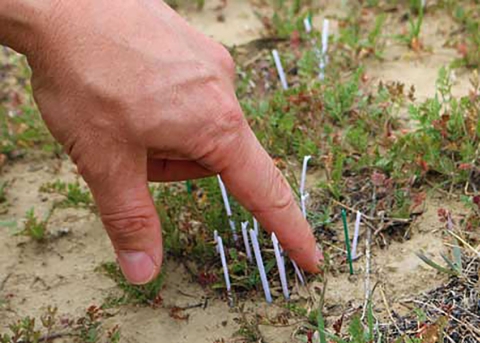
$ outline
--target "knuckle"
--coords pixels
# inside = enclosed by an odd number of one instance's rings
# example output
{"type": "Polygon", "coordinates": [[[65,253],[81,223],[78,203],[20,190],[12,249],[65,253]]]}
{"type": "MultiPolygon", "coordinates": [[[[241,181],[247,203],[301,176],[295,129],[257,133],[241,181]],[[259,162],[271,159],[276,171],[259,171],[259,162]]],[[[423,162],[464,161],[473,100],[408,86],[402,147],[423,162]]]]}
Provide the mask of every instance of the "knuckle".
{"type": "Polygon", "coordinates": [[[244,126],[246,121],[242,112],[236,103],[232,103],[224,105],[224,111],[221,112],[218,119],[219,119],[218,124],[220,125],[220,129],[224,132],[232,132],[236,133],[240,131],[240,129],[244,126]]]}
{"type": "Polygon", "coordinates": [[[137,237],[147,230],[152,219],[151,217],[150,210],[146,207],[134,207],[127,210],[118,211],[110,213],[102,213],[102,221],[110,237],[116,244],[121,245],[130,242],[133,237],[137,237]]]}
{"type": "Polygon", "coordinates": [[[87,183],[92,187],[97,184],[101,184],[107,180],[108,176],[108,168],[105,168],[99,160],[95,158],[91,158],[91,156],[81,151],[75,145],[70,148],[70,155],[73,162],[77,167],[77,171],[87,183]]]}
{"type": "Polygon", "coordinates": [[[218,45],[218,47],[216,50],[215,54],[217,63],[225,70],[226,70],[229,75],[231,76],[235,75],[235,64],[233,59],[231,55],[226,48],[222,45],[218,45]]]}
{"type": "Polygon", "coordinates": [[[271,184],[269,188],[273,193],[271,195],[274,200],[269,211],[284,211],[296,206],[290,187],[280,171],[275,167],[273,167],[273,175],[271,179],[271,184]]]}

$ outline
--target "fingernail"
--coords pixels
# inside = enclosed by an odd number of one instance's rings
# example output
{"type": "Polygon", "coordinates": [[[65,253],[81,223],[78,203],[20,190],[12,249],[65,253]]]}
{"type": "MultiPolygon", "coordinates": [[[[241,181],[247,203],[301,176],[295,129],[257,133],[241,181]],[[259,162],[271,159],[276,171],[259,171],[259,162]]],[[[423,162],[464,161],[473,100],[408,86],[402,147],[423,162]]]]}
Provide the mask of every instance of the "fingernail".
{"type": "Polygon", "coordinates": [[[152,280],[155,272],[155,266],[151,257],[144,252],[136,251],[119,251],[117,255],[120,266],[125,277],[130,283],[137,285],[141,285],[147,283],[152,280]]]}

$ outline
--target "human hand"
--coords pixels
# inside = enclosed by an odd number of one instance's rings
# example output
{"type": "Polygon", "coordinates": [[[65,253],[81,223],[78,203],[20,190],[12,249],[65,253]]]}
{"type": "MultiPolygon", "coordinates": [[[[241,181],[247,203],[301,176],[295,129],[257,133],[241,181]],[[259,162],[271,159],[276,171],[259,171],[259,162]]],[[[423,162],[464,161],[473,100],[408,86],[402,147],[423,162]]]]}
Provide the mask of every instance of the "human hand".
{"type": "Polygon", "coordinates": [[[147,181],[176,181],[220,174],[228,189],[259,221],[268,232],[275,232],[284,249],[305,270],[315,272],[322,256],[318,249],[311,229],[299,210],[288,184],[258,141],[244,118],[234,92],[234,64],[227,51],[219,44],[197,32],[163,2],[156,0],[127,0],[115,2],[103,0],[87,0],[80,2],[55,0],[36,42],[26,45],[25,52],[33,71],[32,83],[34,95],[44,119],[55,138],[63,145],[91,190],[125,276],[131,283],[142,284],[152,280],[159,272],[162,261],[162,243],[160,223],[147,186],[147,181]]]}

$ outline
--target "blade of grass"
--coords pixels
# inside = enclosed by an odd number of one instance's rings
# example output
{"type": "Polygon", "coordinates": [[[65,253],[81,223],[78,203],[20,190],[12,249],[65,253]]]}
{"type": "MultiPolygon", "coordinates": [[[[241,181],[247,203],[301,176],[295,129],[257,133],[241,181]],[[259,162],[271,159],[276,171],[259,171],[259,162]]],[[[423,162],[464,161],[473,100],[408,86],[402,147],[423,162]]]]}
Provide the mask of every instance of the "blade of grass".
{"type": "Polygon", "coordinates": [[[448,231],[447,229],[447,232],[453,236],[461,242],[473,252],[480,258],[480,252],[478,251],[462,238],[456,234],[452,231],[448,231]]]}
{"type": "Polygon", "coordinates": [[[461,269],[459,270],[458,271],[458,266],[448,258],[445,254],[441,253],[440,254],[443,259],[451,269],[455,271],[459,274],[461,273],[461,269]]]}
{"type": "Polygon", "coordinates": [[[439,265],[427,257],[421,252],[417,252],[416,255],[425,263],[431,267],[443,273],[445,273],[451,275],[457,275],[457,273],[456,272],[449,269],[447,269],[439,265]]]}
{"type": "Polygon", "coordinates": [[[319,335],[320,339],[320,343],[327,343],[325,331],[325,324],[324,320],[321,309],[318,313],[318,315],[317,322],[319,335]]]}

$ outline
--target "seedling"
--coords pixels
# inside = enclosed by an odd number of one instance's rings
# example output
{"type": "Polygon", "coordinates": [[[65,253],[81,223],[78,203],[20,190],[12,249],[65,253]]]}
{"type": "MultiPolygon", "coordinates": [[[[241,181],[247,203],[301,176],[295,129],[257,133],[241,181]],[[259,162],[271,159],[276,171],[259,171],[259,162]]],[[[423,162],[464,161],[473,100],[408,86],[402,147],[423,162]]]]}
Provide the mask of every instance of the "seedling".
{"type": "Polygon", "coordinates": [[[431,259],[432,258],[427,257],[423,251],[420,251],[415,254],[422,260],[422,261],[431,267],[442,273],[455,276],[459,276],[462,272],[455,263],[443,254],[441,254],[441,256],[446,263],[448,265],[444,267],[440,265],[431,259]]]}
{"type": "Polygon", "coordinates": [[[41,192],[50,193],[56,193],[61,195],[66,198],[57,205],[63,207],[70,207],[87,206],[87,207],[92,205],[92,198],[91,194],[89,190],[81,186],[78,181],[71,183],[67,183],[60,180],[56,180],[55,182],[47,183],[41,186],[40,189],[41,192]]]}
{"type": "Polygon", "coordinates": [[[255,230],[250,230],[250,236],[257,264],[257,268],[258,268],[266,301],[271,304],[272,299],[269,286],[267,277],[259,244],[257,236],[254,231],[255,230]]]}
{"type": "Polygon", "coordinates": [[[47,226],[49,218],[50,218],[51,212],[47,215],[45,219],[39,219],[35,214],[33,206],[26,214],[25,221],[23,229],[16,233],[16,235],[28,236],[34,240],[39,242],[43,241],[46,237],[47,231],[47,226]]]}
{"type": "Polygon", "coordinates": [[[327,342],[346,343],[350,342],[361,343],[370,343],[375,341],[375,336],[379,337],[376,341],[379,343],[384,342],[382,335],[376,324],[375,326],[375,319],[371,302],[369,300],[367,311],[367,323],[363,324],[360,316],[355,315],[350,322],[348,328],[348,339],[343,339],[339,336],[342,324],[343,324],[343,317],[334,325],[335,329],[335,335],[326,330],[325,320],[321,311],[319,309],[316,318],[317,327],[314,336],[314,340],[310,342],[329,343],[327,342]]]}
{"type": "Polygon", "coordinates": [[[57,311],[57,307],[48,306],[44,313],[39,318],[25,317],[14,322],[8,325],[10,333],[6,333],[0,336],[0,343],[32,343],[51,342],[59,340],[73,342],[99,343],[97,342],[120,343],[120,334],[119,327],[115,326],[109,330],[103,329],[103,320],[112,315],[105,312],[100,308],[96,306],[90,306],[84,315],[78,318],[58,317],[57,311]],[[36,324],[40,322],[40,327],[36,324]]]}
{"type": "Polygon", "coordinates": [[[421,29],[423,21],[424,13],[424,8],[421,3],[417,1],[418,10],[418,14],[417,19],[413,19],[413,13],[410,14],[409,21],[409,31],[405,34],[395,36],[398,40],[405,43],[413,50],[418,52],[423,49],[423,45],[420,38],[421,29]]]}
{"type": "Polygon", "coordinates": [[[277,50],[274,50],[273,49],[272,54],[279,78],[283,89],[286,90],[289,88],[284,70],[280,59],[279,54],[277,50]]]}
{"type": "Polygon", "coordinates": [[[361,24],[362,21],[360,11],[355,11],[347,17],[346,21],[341,24],[339,35],[338,42],[345,46],[343,54],[347,54],[348,59],[346,62],[348,67],[349,66],[357,67],[360,60],[373,55],[378,58],[382,58],[383,46],[380,41],[382,30],[386,17],[384,13],[377,15],[374,26],[370,32],[366,35],[363,35],[361,24]]]}
{"type": "Polygon", "coordinates": [[[461,25],[462,29],[459,40],[457,43],[457,50],[462,57],[453,62],[453,66],[458,67],[465,67],[474,69],[480,67],[480,24],[479,20],[480,14],[479,6],[473,6],[469,11],[455,2],[457,6],[455,9],[452,9],[454,19],[461,25]]]}
{"type": "Polygon", "coordinates": [[[138,286],[130,284],[125,278],[117,263],[111,262],[107,262],[99,266],[96,270],[103,273],[115,282],[117,285],[123,292],[123,296],[109,296],[101,307],[108,308],[125,304],[144,304],[154,306],[156,306],[161,299],[159,298],[159,294],[163,286],[165,274],[162,272],[152,281],[145,285],[138,286]]]}

